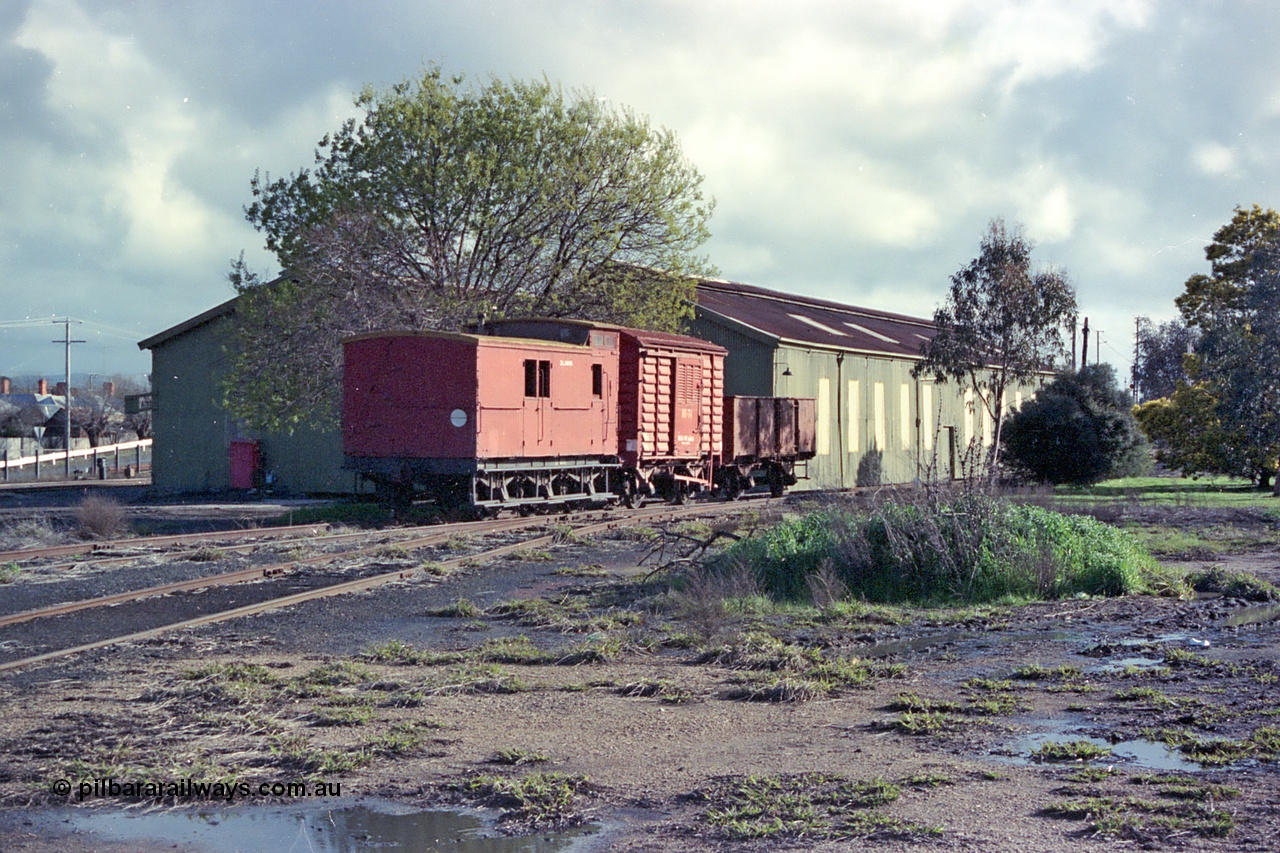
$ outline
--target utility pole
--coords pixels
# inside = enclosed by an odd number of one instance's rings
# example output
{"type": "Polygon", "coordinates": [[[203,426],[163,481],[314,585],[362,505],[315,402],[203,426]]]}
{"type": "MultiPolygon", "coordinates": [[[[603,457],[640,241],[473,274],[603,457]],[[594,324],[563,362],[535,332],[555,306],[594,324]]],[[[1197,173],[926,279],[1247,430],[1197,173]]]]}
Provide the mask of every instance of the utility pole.
{"type": "Polygon", "coordinates": [[[1132,384],[1131,388],[1135,405],[1142,402],[1139,392],[1139,367],[1140,351],[1141,317],[1135,317],[1135,338],[1134,357],[1132,369],[1132,384]]]}
{"type": "Polygon", "coordinates": [[[1085,316],[1083,326],[1081,370],[1088,366],[1089,330],[1089,325],[1088,318],[1085,316]]]}
{"type": "Polygon", "coordinates": [[[1100,364],[1101,340],[1101,334],[1100,330],[1095,330],[1095,365],[1100,364]]]}
{"type": "Polygon", "coordinates": [[[80,324],[82,322],[73,320],[68,317],[61,320],[53,320],[55,324],[60,323],[64,325],[64,338],[52,342],[65,344],[65,378],[64,411],[65,419],[64,436],[65,460],[64,473],[67,480],[71,480],[71,406],[72,402],[71,383],[71,345],[77,343],[85,343],[85,340],[72,340],[70,333],[70,327],[72,323],[80,324]]]}

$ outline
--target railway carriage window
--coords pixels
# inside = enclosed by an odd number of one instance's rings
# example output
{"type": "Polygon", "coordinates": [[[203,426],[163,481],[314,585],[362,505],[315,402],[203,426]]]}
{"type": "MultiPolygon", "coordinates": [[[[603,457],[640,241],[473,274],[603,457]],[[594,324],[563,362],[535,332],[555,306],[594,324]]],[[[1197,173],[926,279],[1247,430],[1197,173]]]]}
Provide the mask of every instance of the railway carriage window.
{"type": "Polygon", "coordinates": [[[537,362],[534,360],[525,360],[524,365],[525,385],[524,396],[529,397],[537,397],[537,362]]]}
{"type": "Polygon", "coordinates": [[[617,335],[613,333],[597,332],[592,332],[590,336],[591,346],[596,348],[613,349],[617,349],[617,335]]]}
{"type": "Polygon", "coordinates": [[[603,368],[601,364],[592,364],[592,395],[597,398],[602,398],[603,394],[603,368]]]}
{"type": "Polygon", "coordinates": [[[524,361],[525,387],[525,397],[550,397],[550,382],[551,362],[528,359],[524,361]]]}

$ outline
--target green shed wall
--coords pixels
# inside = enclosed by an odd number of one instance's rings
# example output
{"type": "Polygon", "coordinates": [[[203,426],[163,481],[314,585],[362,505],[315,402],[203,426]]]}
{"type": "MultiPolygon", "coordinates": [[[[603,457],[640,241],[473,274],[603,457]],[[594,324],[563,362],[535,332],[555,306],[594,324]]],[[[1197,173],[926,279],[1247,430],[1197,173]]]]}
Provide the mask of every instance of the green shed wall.
{"type": "MultiPolygon", "coordinates": [[[[701,315],[692,323],[691,334],[726,346],[726,393],[763,396],[810,397],[816,399],[818,454],[807,464],[808,479],[801,480],[797,488],[841,488],[865,485],[906,483],[928,479],[948,479],[974,472],[993,438],[981,402],[974,396],[970,414],[966,415],[966,391],[956,385],[911,377],[915,359],[766,342],[738,331],[717,320],[701,315]]],[[[1035,386],[1024,386],[1007,392],[1007,410],[1014,408],[1019,391],[1028,400],[1035,386]]]]}
{"type": "Polygon", "coordinates": [[[265,433],[239,428],[223,407],[221,386],[228,367],[224,347],[225,335],[235,316],[229,313],[152,346],[153,416],[153,483],[156,488],[173,492],[214,491],[230,488],[230,442],[235,439],[258,440],[264,467],[275,472],[279,488],[295,493],[345,493],[355,491],[353,475],[341,469],[343,459],[340,430],[324,431],[301,428],[291,434],[265,433]]]}

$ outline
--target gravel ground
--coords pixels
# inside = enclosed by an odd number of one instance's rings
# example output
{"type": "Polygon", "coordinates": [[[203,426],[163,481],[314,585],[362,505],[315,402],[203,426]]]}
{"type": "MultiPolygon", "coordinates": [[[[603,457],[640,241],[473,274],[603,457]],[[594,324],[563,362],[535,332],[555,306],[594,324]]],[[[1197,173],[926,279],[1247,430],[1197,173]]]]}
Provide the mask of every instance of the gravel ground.
{"type": "MultiPolygon", "coordinates": [[[[160,638],[0,677],[0,803],[0,849],[69,853],[106,848],[99,838],[41,822],[63,800],[47,792],[51,779],[81,761],[94,772],[195,772],[209,762],[238,766],[254,778],[293,778],[311,773],[342,781],[344,791],[412,804],[486,804],[511,812],[510,802],[476,793],[482,775],[517,781],[534,772],[561,773],[575,787],[557,821],[598,820],[610,828],[594,848],[626,851],[911,849],[1057,851],[1097,849],[1280,850],[1280,779],[1275,758],[1263,748],[1224,765],[1196,762],[1163,746],[1133,755],[1120,750],[1155,730],[1184,730],[1207,742],[1260,745],[1280,716],[1280,630],[1251,602],[1218,596],[1189,601],[1146,597],[1076,600],[950,614],[921,612],[903,621],[863,616],[823,623],[773,615],[770,625],[825,659],[858,662],[866,681],[801,701],[741,701],[760,674],[735,659],[752,615],[686,612],[683,624],[663,621],[671,607],[619,584],[644,575],[648,543],[617,534],[431,577],[160,638]],[[842,779],[841,832],[785,830],[755,840],[737,837],[725,814],[748,814],[741,798],[756,779],[772,785],[766,815],[792,801],[833,810],[822,791],[842,779]],[[1117,750],[1092,761],[1033,762],[1036,744],[1092,738],[1117,750]],[[878,805],[852,807],[849,785],[883,781],[897,792],[878,805]],[[317,770],[305,763],[320,756],[372,755],[359,767],[317,770]],[[495,660],[491,651],[519,636],[530,642],[501,649],[548,654],[537,661],[495,660]],[[724,645],[721,655],[701,654],[680,630],[703,630],[702,647],[724,645]],[[501,751],[539,761],[526,765],[494,761],[501,751]],[[399,752],[386,745],[409,732],[414,741],[399,752]],[[522,611],[500,605],[521,600],[540,604],[522,611]]],[[[1280,582],[1280,553],[1268,549],[1221,558],[1221,565],[1280,582]]]]}

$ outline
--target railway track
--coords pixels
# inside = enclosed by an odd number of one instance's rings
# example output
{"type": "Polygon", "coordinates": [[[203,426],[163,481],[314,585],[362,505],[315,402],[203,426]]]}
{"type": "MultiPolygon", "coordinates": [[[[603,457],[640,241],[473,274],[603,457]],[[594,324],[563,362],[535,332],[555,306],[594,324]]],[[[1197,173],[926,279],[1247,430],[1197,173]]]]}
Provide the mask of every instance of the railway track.
{"type": "MultiPolygon", "coordinates": [[[[241,539],[264,540],[311,536],[329,529],[327,525],[296,525],[288,526],[132,538],[128,539],[73,543],[62,545],[0,551],[0,562],[15,562],[20,564],[32,560],[80,555],[88,555],[115,550],[122,546],[134,548],[160,548],[241,539]]],[[[249,549],[254,545],[240,546],[249,549]]]]}
{"type": "MultiPolygon", "coordinates": [[[[422,568],[401,568],[273,596],[261,601],[155,625],[145,629],[114,635],[1,663],[0,672],[10,672],[94,650],[149,639],[168,632],[222,622],[322,598],[362,591],[421,575],[422,568]]],[[[375,545],[224,573],[46,607],[0,617],[0,629],[104,607],[115,606],[182,592],[208,591],[233,584],[287,578],[302,569],[369,555],[388,546],[384,541],[375,545]]],[[[567,517],[575,535],[588,535],[625,525],[667,520],[708,511],[707,505],[676,507],[663,505],[624,512],[596,512],[567,517]]],[[[470,535],[500,533],[547,526],[546,517],[491,520],[454,525],[434,526],[424,535],[394,541],[397,547],[409,550],[435,545],[463,531],[470,535]]],[[[439,562],[440,566],[449,570],[471,561],[488,560],[522,549],[551,544],[560,533],[554,531],[439,562]]]]}

